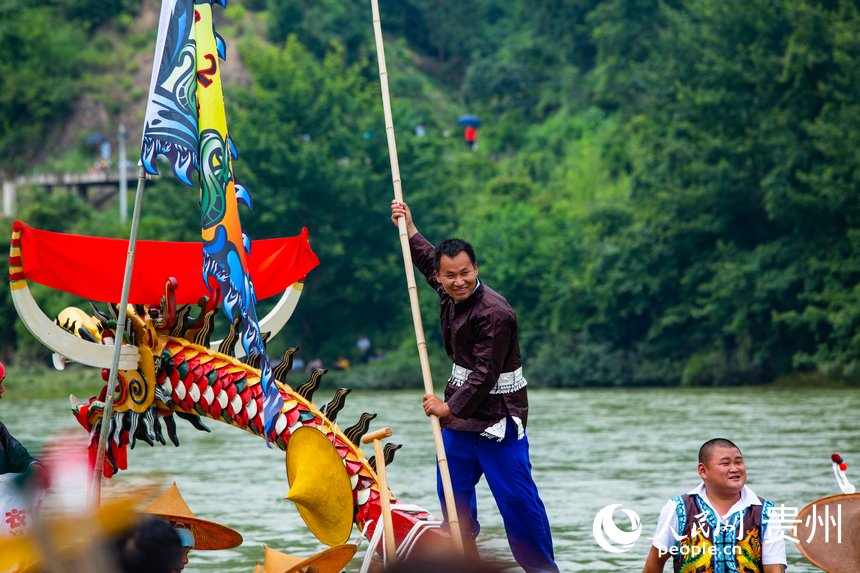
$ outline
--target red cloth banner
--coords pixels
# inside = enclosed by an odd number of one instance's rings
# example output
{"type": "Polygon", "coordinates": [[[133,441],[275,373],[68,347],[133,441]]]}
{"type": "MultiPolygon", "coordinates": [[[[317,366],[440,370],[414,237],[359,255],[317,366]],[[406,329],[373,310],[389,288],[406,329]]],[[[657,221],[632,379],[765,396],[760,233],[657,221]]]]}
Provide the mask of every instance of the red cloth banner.
{"type": "MultiPolygon", "coordinates": [[[[93,301],[116,303],[120,300],[129,240],[75,235],[39,230],[16,220],[15,229],[21,231],[21,253],[25,279],[93,301]]],[[[129,304],[157,305],[165,290],[165,283],[170,276],[176,278],[179,285],[175,293],[177,304],[194,304],[203,296],[211,295],[202,278],[203,247],[201,242],[169,242],[137,240],[131,282],[129,304]]],[[[258,300],[281,294],[291,285],[302,280],[320,262],[308,243],[308,231],[304,227],[298,237],[252,240],[249,261],[250,273],[258,300]]]]}

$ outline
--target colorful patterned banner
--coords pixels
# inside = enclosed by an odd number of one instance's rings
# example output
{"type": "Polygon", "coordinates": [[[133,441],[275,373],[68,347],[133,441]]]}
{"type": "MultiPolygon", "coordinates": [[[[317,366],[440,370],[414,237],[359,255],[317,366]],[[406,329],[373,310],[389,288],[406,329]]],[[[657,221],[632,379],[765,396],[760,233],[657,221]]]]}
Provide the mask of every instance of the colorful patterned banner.
{"type": "Polygon", "coordinates": [[[196,76],[197,70],[194,30],[194,3],[190,0],[163,0],[143,135],[141,158],[144,167],[149,174],[158,174],[155,164],[157,155],[164,155],[172,165],[176,176],[186,184],[191,186],[191,172],[198,169],[197,86],[196,76]]]}
{"type": "Polygon", "coordinates": [[[259,366],[264,397],[264,419],[267,439],[284,401],[275,383],[258,324],[254,287],[247,270],[246,256],[250,251],[250,241],[242,231],[238,210],[238,202],[250,207],[250,195],[233,177],[232,160],[236,158],[236,150],[228,134],[220,73],[220,60],[225,57],[224,41],[215,33],[212,17],[212,0],[164,0],[142,149],[143,165],[148,172],[155,173],[155,157],[160,154],[166,156],[178,177],[190,186],[191,170],[199,171],[203,250],[203,278],[211,288],[220,288],[222,308],[229,319],[239,316],[243,320],[242,343],[247,356],[261,355],[259,366]],[[194,57],[195,64],[190,66],[188,57],[194,57]]]}

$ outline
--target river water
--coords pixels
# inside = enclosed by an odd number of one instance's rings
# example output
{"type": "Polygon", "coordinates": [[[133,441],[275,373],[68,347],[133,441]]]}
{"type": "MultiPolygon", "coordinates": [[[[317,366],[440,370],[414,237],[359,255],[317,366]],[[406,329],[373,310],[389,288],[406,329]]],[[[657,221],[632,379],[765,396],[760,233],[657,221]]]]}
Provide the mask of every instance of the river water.
{"type": "MultiPolygon", "coordinates": [[[[532,390],[528,433],[535,478],[548,511],[558,564],[563,572],[641,571],[660,508],[669,497],[691,490],[698,482],[695,457],[700,444],[713,437],[726,437],[741,445],[747,462],[748,484],[758,495],[797,509],[814,499],[838,492],[829,461],[830,452],[837,451],[850,463],[860,464],[857,424],[860,395],[850,390],[775,388],[731,388],[712,390],[649,389],[643,390],[532,390]],[[609,553],[597,545],[591,529],[597,511],[612,503],[635,512],[641,517],[642,535],[632,548],[622,553],[609,553]]],[[[166,485],[175,480],[193,512],[231,526],[241,531],[245,542],[235,550],[194,552],[186,571],[246,572],[262,557],[262,545],[304,557],[323,548],[307,531],[292,503],[282,498],[287,490],[283,452],[267,448],[259,438],[220,423],[207,422],[213,432],[205,434],[178,419],[181,447],[139,445],[129,454],[129,470],[112,479],[108,490],[154,480],[166,485]]],[[[404,444],[388,469],[389,484],[400,502],[419,504],[434,513],[439,512],[435,489],[434,452],[429,423],[420,409],[420,392],[354,391],[337,419],[342,427],[350,426],[363,410],[379,413],[371,429],[390,426],[394,433],[391,441],[404,444]]],[[[63,400],[0,401],[0,418],[33,453],[50,438],[81,433],[63,400]]],[[[482,532],[478,543],[483,553],[511,561],[501,519],[483,480],[478,493],[482,532]]],[[[805,561],[792,542],[787,542],[790,572],[819,571],[805,561]]],[[[618,508],[613,519],[624,530],[630,522],[618,508]]],[[[318,391],[317,403],[329,401],[328,392],[318,391]]],[[[350,573],[358,570],[358,558],[347,568],[350,573]]]]}

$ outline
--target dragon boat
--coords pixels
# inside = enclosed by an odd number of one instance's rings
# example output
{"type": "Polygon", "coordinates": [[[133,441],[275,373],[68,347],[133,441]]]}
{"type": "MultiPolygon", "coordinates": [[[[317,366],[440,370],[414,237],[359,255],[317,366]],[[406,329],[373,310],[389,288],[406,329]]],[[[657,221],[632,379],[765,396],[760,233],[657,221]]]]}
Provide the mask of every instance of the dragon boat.
{"type": "MultiPolygon", "coordinates": [[[[242,429],[285,451],[289,495],[309,529],[326,546],[346,543],[354,527],[371,540],[364,566],[375,550],[383,555],[391,537],[381,545],[383,512],[392,496],[378,475],[400,446],[388,443],[379,454],[368,459],[357,445],[377,414],[368,413],[342,431],[336,420],[350,390],[342,387],[321,407],[312,401],[326,370],[316,370],[294,387],[287,380],[296,348],[288,349],[279,362],[270,361],[265,342],[281,330],[298,303],[304,279],[319,262],[310,247],[305,229],[296,237],[252,241],[242,230],[238,206],[251,207],[251,192],[234,178],[233,167],[239,151],[228,131],[219,64],[226,56],[226,43],[214,30],[213,5],[226,6],[226,0],[162,0],[152,75],[142,136],[138,186],[129,240],[79,236],[36,229],[21,222],[14,223],[10,254],[10,293],[19,316],[35,337],[55,354],[55,365],[71,361],[101,369],[105,384],[98,395],[85,400],[73,399],[73,414],[90,436],[89,449],[93,465],[105,461],[94,473],[111,477],[129,466],[129,449],[139,442],[179,445],[176,418],[185,419],[198,429],[207,430],[201,419],[220,421],[242,429]],[[146,175],[158,175],[157,158],[165,159],[178,179],[190,187],[196,172],[201,210],[201,242],[136,241],[137,225],[146,175]],[[91,301],[91,312],[71,306],[52,318],[40,309],[29,287],[31,281],[91,301]],[[222,340],[211,340],[218,311],[232,323],[222,340]],[[272,311],[258,321],[257,300],[280,296],[272,311]],[[311,440],[322,454],[316,459],[302,454],[301,444],[311,440]]],[[[390,509],[397,556],[404,556],[418,545],[434,545],[451,539],[425,509],[395,502],[390,509]]]]}
{"type": "MultiPolygon", "coordinates": [[[[19,221],[14,224],[10,253],[10,291],[15,308],[26,327],[45,346],[65,359],[101,369],[106,381],[111,364],[118,321],[126,320],[126,336],[116,344],[122,344],[113,411],[109,420],[103,419],[107,383],[98,395],[85,400],[72,399],[73,414],[89,435],[90,458],[95,461],[101,424],[110,424],[103,471],[107,478],[128,467],[128,450],[140,442],[179,445],[176,418],[184,419],[197,429],[208,431],[200,419],[223,422],[265,439],[273,446],[288,451],[291,436],[302,428],[316,428],[333,444],[351,487],[353,524],[372,542],[370,547],[381,552],[381,498],[376,464],[390,463],[400,445],[386,444],[383,461],[366,457],[358,444],[377,414],[364,412],[357,422],[342,430],[336,420],[350,390],[342,387],[321,407],[311,402],[327,370],[316,370],[294,388],[287,382],[296,348],[289,348],[272,370],[283,405],[269,432],[265,430],[259,354],[242,352],[238,317],[223,340],[211,340],[220,297],[209,291],[200,272],[201,244],[138,240],[134,282],[124,314],[116,303],[128,241],[37,230],[19,221]],[[30,281],[92,301],[90,313],[71,306],[52,319],[42,311],[31,292],[30,281]]],[[[273,310],[260,321],[264,339],[274,336],[289,319],[301,295],[304,278],[319,262],[309,245],[306,228],[297,237],[255,241],[249,254],[250,271],[260,288],[260,298],[281,294],[273,310]]],[[[399,554],[421,544],[435,543],[447,537],[427,511],[416,506],[392,505],[392,521],[399,554]]],[[[330,546],[347,539],[319,539],[330,546]]],[[[303,518],[315,508],[298,506],[303,518]]]]}

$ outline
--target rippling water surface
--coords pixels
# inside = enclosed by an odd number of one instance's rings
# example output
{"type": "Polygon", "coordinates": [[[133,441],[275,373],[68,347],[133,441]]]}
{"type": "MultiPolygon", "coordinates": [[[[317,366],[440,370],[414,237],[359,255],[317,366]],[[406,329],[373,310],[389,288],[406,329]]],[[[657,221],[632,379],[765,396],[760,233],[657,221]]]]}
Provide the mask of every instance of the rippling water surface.
{"type": "MultiPolygon", "coordinates": [[[[749,485],[758,495],[797,509],[816,498],[838,492],[829,463],[830,452],[837,451],[860,468],[856,413],[860,408],[860,395],[850,390],[735,388],[716,390],[532,390],[528,432],[535,478],[550,517],[558,563],[563,572],[641,571],[660,507],[671,496],[686,492],[697,484],[696,455],[699,444],[715,436],[727,437],[740,445],[746,457],[749,485]],[[595,514],[604,506],[617,503],[641,515],[644,533],[631,550],[617,554],[607,553],[596,544],[591,531],[595,514]]],[[[307,531],[292,503],[282,499],[287,489],[283,451],[267,448],[259,438],[220,423],[208,422],[211,434],[201,433],[179,419],[180,448],[140,444],[129,454],[129,470],[112,479],[109,488],[126,487],[154,479],[166,484],[175,479],[191,509],[200,516],[233,526],[244,535],[244,544],[232,551],[195,551],[186,571],[247,572],[262,555],[262,544],[303,557],[323,548],[307,531]]],[[[379,413],[371,429],[389,426],[395,431],[391,441],[404,444],[388,471],[389,484],[400,501],[419,504],[438,514],[435,486],[434,452],[429,423],[420,409],[420,392],[354,391],[337,419],[343,427],[351,425],[364,410],[379,413]]],[[[0,402],[0,418],[33,453],[52,436],[82,433],[63,400],[9,401],[0,402]]],[[[501,519],[483,480],[479,492],[482,551],[503,559],[510,559],[501,519]]],[[[816,572],[788,542],[790,572],[816,572]]],[[[320,390],[316,400],[323,404],[330,396],[320,390]]],[[[347,571],[358,571],[357,557],[347,571]]],[[[623,517],[619,510],[615,515],[620,526],[623,517]]]]}

